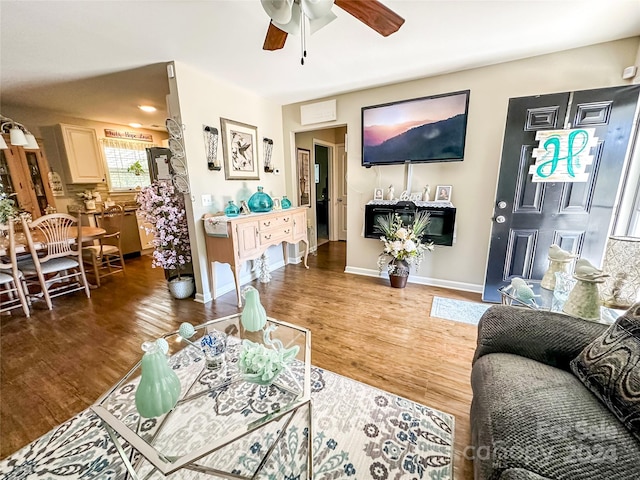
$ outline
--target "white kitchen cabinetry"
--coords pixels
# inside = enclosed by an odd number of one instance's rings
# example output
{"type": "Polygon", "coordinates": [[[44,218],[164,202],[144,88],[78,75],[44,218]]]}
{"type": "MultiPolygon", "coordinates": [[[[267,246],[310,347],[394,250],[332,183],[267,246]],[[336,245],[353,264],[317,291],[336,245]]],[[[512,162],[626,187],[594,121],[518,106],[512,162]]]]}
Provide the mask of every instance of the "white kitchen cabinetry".
{"type": "Polygon", "coordinates": [[[82,184],[93,183],[102,183],[106,181],[102,154],[100,149],[95,130],[89,127],[60,124],[61,133],[63,141],[66,158],[66,167],[67,179],[69,183],[78,183],[82,184]]]}

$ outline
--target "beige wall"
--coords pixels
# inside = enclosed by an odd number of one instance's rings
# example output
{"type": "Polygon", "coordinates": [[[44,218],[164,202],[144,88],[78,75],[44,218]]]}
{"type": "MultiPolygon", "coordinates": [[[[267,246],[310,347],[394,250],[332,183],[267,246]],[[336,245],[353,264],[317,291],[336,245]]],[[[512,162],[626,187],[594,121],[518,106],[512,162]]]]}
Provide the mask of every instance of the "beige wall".
{"type": "Polygon", "coordinates": [[[55,111],[10,105],[2,105],[2,114],[7,116],[22,124],[44,143],[44,150],[52,171],[59,173],[65,185],[65,195],[61,197],[56,197],[56,206],[59,212],[66,212],[68,205],[81,203],[75,193],[88,189],[100,191],[105,200],[107,195],[111,195],[116,200],[133,199],[134,195],[121,193],[115,194],[108,194],[107,184],[68,184],[64,167],[65,157],[64,148],[57,125],[61,123],[94,128],[98,140],[105,138],[104,129],[111,129],[121,131],[133,131],[153,135],[153,144],[161,145],[163,141],[168,138],[168,133],[153,130],[141,129],[135,129],[127,125],[106,123],[59,114],[55,111]]]}
{"type": "MultiPolygon", "coordinates": [[[[185,64],[175,62],[175,79],[170,80],[170,95],[169,102],[171,114],[184,125],[184,141],[191,192],[188,204],[189,222],[197,295],[196,300],[209,302],[209,277],[206,258],[205,236],[202,215],[223,210],[228,200],[245,200],[261,186],[274,198],[286,194],[283,157],[282,116],[280,105],[265,100],[252,93],[224,83],[185,64]],[[203,125],[215,127],[221,132],[220,117],[229,119],[257,127],[259,167],[260,180],[225,180],[224,168],[220,171],[210,171],[207,167],[203,130],[203,125]],[[272,165],[282,173],[277,174],[264,172],[262,137],[273,138],[272,165]],[[206,207],[202,205],[202,194],[212,194],[214,205],[206,207]]],[[[230,266],[216,264],[216,296],[233,288],[230,266]]],[[[272,265],[282,263],[282,249],[275,248],[269,251],[272,265]]],[[[221,134],[218,145],[218,157],[220,164],[224,166],[223,145],[221,134]]],[[[241,275],[244,280],[250,278],[249,266],[245,265],[241,275]]]]}
{"type": "MultiPolygon", "coordinates": [[[[346,271],[368,275],[377,275],[376,259],[381,249],[379,241],[362,237],[364,206],[372,197],[373,189],[393,184],[397,195],[404,185],[404,166],[361,167],[361,107],[376,104],[467,89],[471,90],[464,162],[415,165],[413,171],[412,191],[421,190],[426,183],[434,189],[437,184],[453,185],[452,200],[457,209],[456,242],[452,247],[439,247],[429,255],[412,279],[417,282],[476,291],[480,291],[484,282],[495,194],[508,101],[512,97],[612,86],[628,83],[621,78],[623,68],[634,63],[639,43],[639,37],[516,61],[331,97],[337,99],[337,121],[315,126],[323,128],[346,124],[348,135],[348,238],[346,271]]],[[[284,151],[289,155],[289,167],[294,165],[295,158],[292,132],[305,131],[310,127],[300,125],[300,104],[283,106],[284,151]]]]}

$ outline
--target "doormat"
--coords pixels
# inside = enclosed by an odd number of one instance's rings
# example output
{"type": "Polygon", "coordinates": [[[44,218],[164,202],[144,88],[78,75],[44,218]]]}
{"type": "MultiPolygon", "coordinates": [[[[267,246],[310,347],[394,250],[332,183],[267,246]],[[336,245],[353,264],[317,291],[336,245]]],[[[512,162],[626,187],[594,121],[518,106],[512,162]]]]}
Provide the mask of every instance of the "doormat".
{"type": "Polygon", "coordinates": [[[452,299],[434,296],[430,316],[470,324],[477,325],[482,315],[493,304],[488,304],[452,299]]]}

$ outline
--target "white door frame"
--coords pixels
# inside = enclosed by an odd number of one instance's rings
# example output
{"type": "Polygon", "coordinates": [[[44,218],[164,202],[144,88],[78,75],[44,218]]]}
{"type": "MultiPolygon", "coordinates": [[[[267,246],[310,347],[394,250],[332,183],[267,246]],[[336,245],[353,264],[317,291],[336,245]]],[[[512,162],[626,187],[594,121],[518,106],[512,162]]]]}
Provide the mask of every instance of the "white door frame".
{"type": "MultiPolygon", "coordinates": [[[[336,199],[337,191],[337,187],[334,176],[335,168],[335,158],[336,144],[313,138],[312,145],[313,150],[312,155],[314,166],[315,164],[315,146],[318,145],[323,146],[329,149],[328,173],[329,179],[329,192],[328,192],[330,201],[329,208],[329,220],[328,225],[329,241],[338,241],[338,231],[336,223],[337,219],[337,204],[336,199]]],[[[316,231],[317,229],[317,216],[315,192],[315,187],[314,190],[312,202],[316,219],[316,231]]],[[[316,232],[316,243],[317,241],[317,230],[316,232]]]]}

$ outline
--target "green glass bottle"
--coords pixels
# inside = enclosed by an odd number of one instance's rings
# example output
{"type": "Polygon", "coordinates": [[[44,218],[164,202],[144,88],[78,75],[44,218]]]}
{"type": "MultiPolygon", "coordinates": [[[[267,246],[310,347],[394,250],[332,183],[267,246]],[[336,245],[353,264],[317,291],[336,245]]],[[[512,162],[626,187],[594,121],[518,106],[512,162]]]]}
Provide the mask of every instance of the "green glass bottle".
{"type": "Polygon", "coordinates": [[[253,212],[270,212],[273,207],[273,200],[268,194],[264,192],[262,186],[257,186],[257,192],[250,197],[248,201],[248,205],[252,213],[253,212]]]}
{"type": "Polygon", "coordinates": [[[179,398],[181,389],[180,381],[176,374],[168,365],[166,356],[157,343],[153,342],[144,342],[142,348],[145,353],[141,362],[141,379],[135,394],[135,402],[138,412],[142,417],[149,418],[160,416],[170,411],[176,404],[179,398]]]}
{"type": "Polygon", "coordinates": [[[281,204],[282,209],[287,209],[291,207],[291,201],[288,199],[286,195],[285,195],[282,197],[281,204]]]}
{"type": "Polygon", "coordinates": [[[238,216],[240,212],[240,207],[236,206],[233,200],[229,200],[227,206],[224,211],[226,216],[229,217],[236,217],[238,216]]]}

